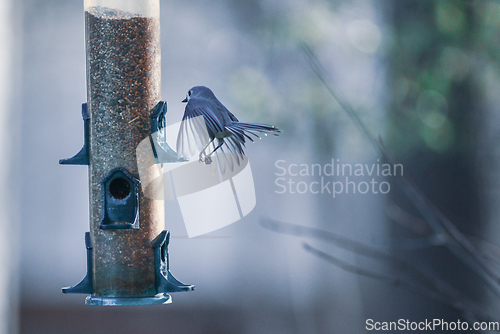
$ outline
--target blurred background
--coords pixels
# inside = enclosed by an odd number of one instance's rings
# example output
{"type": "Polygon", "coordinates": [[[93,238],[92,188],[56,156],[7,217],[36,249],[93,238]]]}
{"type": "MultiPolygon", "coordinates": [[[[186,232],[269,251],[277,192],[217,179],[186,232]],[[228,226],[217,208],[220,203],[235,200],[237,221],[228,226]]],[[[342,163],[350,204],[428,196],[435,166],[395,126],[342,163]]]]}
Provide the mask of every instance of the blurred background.
{"type": "MultiPolygon", "coordinates": [[[[74,155],[84,143],[80,104],[86,101],[84,22],[83,1],[41,0],[0,0],[0,155],[3,161],[0,176],[1,211],[0,258],[0,333],[366,333],[366,319],[381,322],[404,320],[415,322],[436,319],[447,321],[500,321],[500,290],[498,285],[500,172],[500,2],[493,0],[261,0],[161,1],[162,98],[169,102],[168,123],[179,122],[183,114],[182,100],[191,86],[207,85],[240,120],[272,124],[284,130],[280,137],[268,138],[247,147],[256,189],[257,205],[252,213],[230,226],[189,240],[176,202],[166,202],[166,228],[171,231],[170,270],[182,282],[197,285],[194,292],[173,294],[172,305],[112,308],[84,306],[85,295],[63,295],[60,288],[78,283],[86,273],[85,232],[89,230],[88,178],[86,166],[59,166],[58,160],[74,155]],[[368,165],[388,163],[345,110],[347,105],[366,126],[367,130],[380,139],[394,161],[404,166],[404,174],[424,195],[424,205],[405,183],[400,188],[397,176],[374,176],[375,182],[389,182],[391,191],[386,193],[315,193],[322,181],[343,181],[344,177],[331,177],[301,170],[316,163],[322,166],[333,162],[368,165]],[[450,238],[450,229],[437,229],[435,220],[444,221],[428,203],[455,225],[458,237],[450,238]],[[325,85],[314,72],[316,60],[325,85]]],[[[357,184],[374,179],[366,175],[352,178],[357,184]]]]}

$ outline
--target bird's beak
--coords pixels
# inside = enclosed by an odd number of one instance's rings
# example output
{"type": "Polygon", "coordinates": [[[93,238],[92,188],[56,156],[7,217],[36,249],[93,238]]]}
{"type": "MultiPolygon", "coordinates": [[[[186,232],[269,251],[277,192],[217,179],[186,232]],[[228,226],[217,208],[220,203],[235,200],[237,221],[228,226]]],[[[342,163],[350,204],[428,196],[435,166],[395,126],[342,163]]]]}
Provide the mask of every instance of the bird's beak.
{"type": "Polygon", "coordinates": [[[187,97],[183,100],[182,99],[182,103],[187,103],[188,102],[187,97]]]}

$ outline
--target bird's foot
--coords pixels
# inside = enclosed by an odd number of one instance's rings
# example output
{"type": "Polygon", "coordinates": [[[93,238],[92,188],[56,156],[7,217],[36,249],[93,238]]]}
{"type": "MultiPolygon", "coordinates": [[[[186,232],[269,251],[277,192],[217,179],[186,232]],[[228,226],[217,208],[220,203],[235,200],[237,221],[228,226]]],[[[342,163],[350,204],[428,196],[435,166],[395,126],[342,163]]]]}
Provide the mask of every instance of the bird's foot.
{"type": "Polygon", "coordinates": [[[208,165],[212,163],[212,161],[211,157],[207,156],[204,161],[206,165],[208,165]]]}

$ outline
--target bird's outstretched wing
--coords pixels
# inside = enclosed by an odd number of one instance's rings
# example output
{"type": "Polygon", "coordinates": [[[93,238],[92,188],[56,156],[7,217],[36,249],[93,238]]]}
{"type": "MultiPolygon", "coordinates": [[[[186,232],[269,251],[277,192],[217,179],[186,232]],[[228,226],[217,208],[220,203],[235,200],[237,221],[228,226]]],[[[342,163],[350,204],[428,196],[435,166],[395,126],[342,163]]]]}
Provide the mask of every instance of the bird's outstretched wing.
{"type": "Polygon", "coordinates": [[[259,133],[274,133],[276,136],[280,131],[276,128],[267,124],[249,123],[238,122],[236,117],[220,103],[214,104],[206,100],[196,101],[191,100],[186,107],[186,108],[177,139],[177,151],[179,158],[189,158],[199,153],[200,161],[205,155],[205,161],[208,165],[211,160],[211,156],[215,155],[221,171],[224,175],[226,169],[234,170],[235,164],[239,165],[244,158],[244,151],[245,143],[247,139],[253,142],[255,138],[260,138],[259,133]]]}
{"type": "Polygon", "coordinates": [[[179,158],[183,158],[186,159],[199,153],[211,142],[204,115],[200,110],[192,110],[188,113],[186,110],[180,126],[177,139],[176,150],[179,158]]]}
{"type": "Polygon", "coordinates": [[[204,150],[207,155],[213,152],[223,175],[227,169],[233,171],[235,163],[239,165],[243,155],[244,138],[238,138],[231,136],[223,138],[222,133],[228,133],[225,127],[225,122],[230,122],[237,119],[226,110],[219,110],[218,106],[208,103],[205,101],[199,103],[192,101],[186,108],[179,131],[176,150],[179,158],[187,158],[195,156],[204,150]],[[224,111],[228,113],[224,116],[224,111]]]}
{"type": "Polygon", "coordinates": [[[220,113],[216,106],[213,105],[205,100],[197,101],[191,100],[186,107],[184,115],[181,124],[177,140],[177,150],[179,157],[186,158],[198,154],[215,138],[215,134],[223,132],[224,130],[223,118],[217,117],[220,113]]]}

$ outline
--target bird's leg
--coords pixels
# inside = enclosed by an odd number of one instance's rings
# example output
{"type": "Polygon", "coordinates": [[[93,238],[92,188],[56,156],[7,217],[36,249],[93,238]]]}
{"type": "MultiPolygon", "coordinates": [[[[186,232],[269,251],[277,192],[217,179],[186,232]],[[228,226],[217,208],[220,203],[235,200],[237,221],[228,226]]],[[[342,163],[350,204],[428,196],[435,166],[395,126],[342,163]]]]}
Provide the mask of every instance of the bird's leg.
{"type": "Polygon", "coordinates": [[[211,152],[205,156],[205,162],[207,165],[211,163],[212,161],[211,157],[210,157],[214,152],[215,154],[216,150],[220,148],[224,143],[224,141],[223,140],[219,140],[219,145],[211,152]]]}
{"type": "Polygon", "coordinates": [[[203,155],[208,155],[205,152],[206,149],[212,144],[215,139],[215,138],[209,142],[200,152],[199,157],[199,162],[201,162],[205,161],[205,158],[202,158],[203,155]]]}

